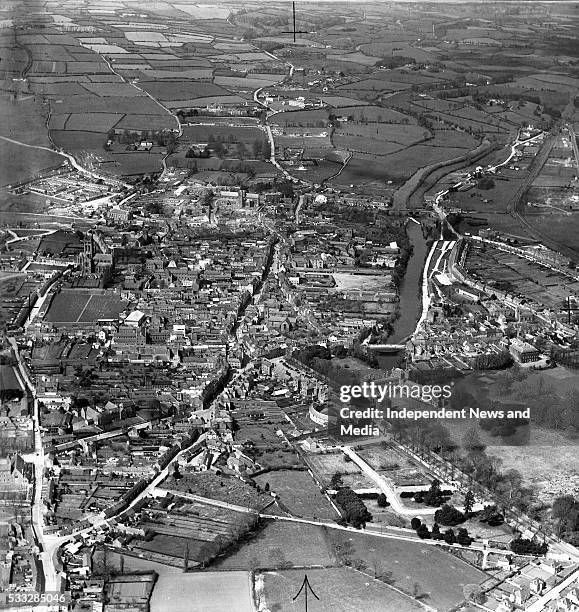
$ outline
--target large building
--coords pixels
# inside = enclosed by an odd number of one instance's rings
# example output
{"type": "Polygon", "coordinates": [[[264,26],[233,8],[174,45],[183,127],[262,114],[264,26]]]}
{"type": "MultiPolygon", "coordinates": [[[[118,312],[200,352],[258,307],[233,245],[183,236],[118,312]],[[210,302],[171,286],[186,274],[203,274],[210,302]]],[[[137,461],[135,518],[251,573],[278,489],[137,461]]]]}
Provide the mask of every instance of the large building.
{"type": "Polygon", "coordinates": [[[538,361],[540,357],[540,353],[535,347],[528,343],[517,338],[511,340],[509,349],[512,356],[520,363],[526,363],[538,361]]]}

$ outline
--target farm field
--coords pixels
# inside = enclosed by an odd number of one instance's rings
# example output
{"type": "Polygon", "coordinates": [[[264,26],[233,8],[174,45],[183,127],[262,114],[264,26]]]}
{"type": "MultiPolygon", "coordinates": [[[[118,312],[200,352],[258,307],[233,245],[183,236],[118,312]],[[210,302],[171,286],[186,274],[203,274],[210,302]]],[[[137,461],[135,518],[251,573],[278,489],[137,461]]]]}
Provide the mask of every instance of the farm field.
{"type": "MultiPolygon", "coordinates": [[[[385,602],[388,602],[388,610],[395,610],[399,612],[413,612],[424,609],[415,601],[391,589],[387,584],[373,579],[350,568],[337,568],[333,569],[308,569],[308,579],[320,601],[315,601],[310,594],[312,612],[379,612],[385,612],[385,602]]],[[[303,570],[286,570],[277,572],[268,572],[263,575],[263,600],[270,610],[281,612],[297,612],[303,610],[303,600],[292,602],[292,597],[299,591],[304,575],[303,570]]]]}
{"type": "Polygon", "coordinates": [[[407,179],[416,171],[425,166],[458,158],[468,153],[469,149],[456,147],[436,147],[432,142],[422,145],[416,145],[391,154],[384,158],[385,174],[388,178],[407,179]]]}
{"type": "Polygon", "coordinates": [[[529,222],[532,227],[537,229],[541,234],[546,236],[556,243],[565,247],[568,251],[572,251],[579,259],[579,246],[577,241],[577,237],[579,230],[579,212],[575,212],[570,215],[547,214],[525,215],[525,219],[529,222]]]}
{"type": "Polygon", "coordinates": [[[368,187],[384,188],[386,179],[390,179],[394,181],[402,181],[403,178],[385,174],[384,169],[384,164],[380,162],[352,157],[340,175],[327,181],[330,185],[343,186],[347,186],[351,185],[359,187],[363,186],[368,187]]]}
{"type": "Polygon", "coordinates": [[[524,176],[522,172],[515,172],[508,170],[504,170],[494,180],[494,185],[489,189],[480,189],[475,186],[471,189],[467,191],[450,193],[446,196],[447,200],[451,206],[457,206],[466,212],[485,213],[502,213],[506,212],[508,201],[513,198],[524,181],[524,176]]]}
{"type": "Polygon", "coordinates": [[[306,166],[305,170],[301,170],[297,173],[299,177],[307,181],[309,181],[315,184],[322,184],[322,182],[326,181],[338,173],[342,167],[341,163],[334,161],[323,160],[315,160],[314,164],[306,166]]]}
{"type": "Polygon", "coordinates": [[[185,80],[173,80],[169,83],[162,81],[150,81],[141,81],[138,85],[158,100],[182,101],[213,96],[225,96],[229,95],[229,90],[209,82],[200,82],[185,80]]]}
{"type": "Polygon", "coordinates": [[[213,140],[219,140],[225,143],[237,143],[252,144],[257,140],[261,143],[265,138],[264,131],[257,126],[247,126],[239,127],[219,126],[213,125],[209,124],[187,125],[183,127],[183,135],[179,142],[183,144],[192,143],[206,143],[213,140]]]}
{"type": "Polygon", "coordinates": [[[246,541],[241,543],[239,549],[229,555],[224,559],[217,561],[216,565],[220,570],[237,569],[286,569],[292,566],[315,565],[329,566],[337,563],[332,550],[326,542],[323,529],[319,527],[305,524],[286,522],[278,520],[272,520],[266,522],[262,529],[246,541]],[[291,542],[291,547],[287,546],[287,542],[291,542]]]}
{"type": "Polygon", "coordinates": [[[106,153],[94,152],[98,159],[99,170],[115,176],[138,176],[144,174],[153,174],[162,172],[162,160],[164,156],[163,149],[157,148],[150,151],[136,152],[110,152],[106,153]]]}
{"type": "MultiPolygon", "coordinates": [[[[42,106],[39,102],[31,98],[24,100],[11,100],[4,95],[0,95],[0,116],[2,116],[2,121],[0,125],[0,136],[4,136],[27,144],[49,147],[51,146],[44,123],[44,116],[47,112],[47,108],[42,106]]],[[[32,149],[26,149],[25,153],[32,153],[32,149]]]]}
{"type": "Polygon", "coordinates": [[[333,543],[350,552],[351,558],[361,559],[372,574],[376,569],[377,573],[388,577],[392,585],[406,592],[412,593],[416,590],[425,595],[424,602],[441,610],[449,610],[463,600],[463,586],[467,584],[480,584],[488,580],[488,575],[438,548],[431,545],[375,537],[368,535],[352,535],[332,530],[329,537],[333,543]]]}
{"type": "Polygon", "coordinates": [[[12,143],[0,138],[0,187],[29,179],[33,177],[39,172],[48,168],[54,168],[61,165],[64,161],[64,157],[54,152],[27,147],[12,143]]]}
{"type": "Polygon", "coordinates": [[[339,109],[343,107],[360,106],[365,106],[369,103],[362,100],[358,100],[354,97],[341,96],[337,95],[326,95],[322,97],[323,102],[336,109],[339,109]]]}
{"type": "Polygon", "coordinates": [[[332,519],[340,518],[338,514],[327,499],[322,493],[308,472],[300,470],[281,470],[265,473],[254,478],[263,487],[269,482],[271,492],[276,492],[283,507],[287,508],[289,512],[296,516],[305,518],[332,519]]]}

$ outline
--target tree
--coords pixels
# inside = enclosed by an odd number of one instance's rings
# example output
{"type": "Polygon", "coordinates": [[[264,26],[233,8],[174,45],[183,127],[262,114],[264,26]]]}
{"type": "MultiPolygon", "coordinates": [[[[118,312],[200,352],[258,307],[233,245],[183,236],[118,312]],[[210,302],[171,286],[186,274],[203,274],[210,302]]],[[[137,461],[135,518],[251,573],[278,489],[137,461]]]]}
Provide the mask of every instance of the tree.
{"type": "Polygon", "coordinates": [[[579,516],[579,502],[572,495],[564,495],[559,497],[554,501],[552,509],[552,517],[558,521],[559,529],[559,533],[576,530],[579,516]]]}
{"type": "Polygon", "coordinates": [[[469,602],[477,604],[483,604],[487,601],[487,597],[484,591],[480,585],[474,584],[468,584],[463,587],[463,594],[465,599],[469,602]]]}
{"type": "Polygon", "coordinates": [[[413,517],[411,520],[411,528],[417,531],[420,526],[422,524],[420,519],[416,517],[413,517]]]}
{"type": "Polygon", "coordinates": [[[443,500],[443,496],[441,493],[440,482],[438,479],[434,479],[431,484],[429,491],[423,496],[424,503],[428,505],[433,507],[440,506],[443,500]]]}
{"type": "Polygon", "coordinates": [[[504,521],[504,517],[499,511],[497,505],[488,505],[483,508],[483,510],[478,514],[479,522],[485,522],[491,526],[496,526],[501,525],[504,521]]]}
{"type": "Polygon", "coordinates": [[[385,494],[381,492],[378,496],[377,501],[377,505],[380,507],[385,507],[389,505],[385,494]]]}
{"type": "Polygon", "coordinates": [[[463,528],[459,528],[457,534],[457,541],[460,545],[464,546],[468,546],[472,543],[472,539],[468,534],[468,533],[467,529],[463,528]]]}
{"type": "Polygon", "coordinates": [[[330,487],[333,489],[338,489],[343,486],[343,482],[342,475],[340,472],[335,472],[330,481],[330,487]]]}
{"type": "Polygon", "coordinates": [[[338,491],[335,497],[335,501],[340,508],[344,519],[358,529],[364,526],[368,522],[372,521],[372,516],[359,496],[349,487],[341,487],[338,491]]]}
{"type": "Polygon", "coordinates": [[[541,543],[537,542],[534,538],[530,540],[519,537],[510,542],[510,549],[517,554],[540,555],[544,555],[548,550],[548,546],[545,542],[541,543]]]}
{"type": "Polygon", "coordinates": [[[431,533],[432,539],[437,540],[439,540],[443,538],[443,536],[440,530],[439,524],[435,522],[433,525],[431,533]]]}
{"type": "Polygon", "coordinates": [[[475,427],[470,427],[465,433],[462,440],[462,445],[465,450],[470,453],[475,452],[483,452],[487,448],[484,444],[480,439],[478,432],[475,427]]]}
{"type": "Polygon", "coordinates": [[[271,147],[270,143],[268,139],[263,139],[261,142],[261,158],[264,159],[269,159],[271,155],[271,147]]]}
{"type": "Polygon", "coordinates": [[[474,494],[472,490],[468,490],[465,496],[464,501],[464,512],[467,517],[471,515],[473,508],[475,500],[475,498],[474,494]]]}
{"type": "Polygon", "coordinates": [[[372,559],[372,566],[373,570],[374,578],[379,579],[382,575],[383,569],[381,563],[381,559],[376,554],[372,559]]]}
{"type": "Polygon", "coordinates": [[[434,516],[436,521],[441,524],[447,526],[455,526],[465,521],[465,515],[453,506],[449,504],[444,504],[440,509],[436,511],[434,516]]]}
{"type": "Polygon", "coordinates": [[[422,539],[430,539],[431,535],[429,530],[426,524],[422,523],[418,528],[416,531],[417,535],[422,539]]]}
{"type": "Polygon", "coordinates": [[[444,534],[444,541],[448,544],[452,544],[456,543],[456,537],[454,532],[452,529],[448,529],[444,534]]]}

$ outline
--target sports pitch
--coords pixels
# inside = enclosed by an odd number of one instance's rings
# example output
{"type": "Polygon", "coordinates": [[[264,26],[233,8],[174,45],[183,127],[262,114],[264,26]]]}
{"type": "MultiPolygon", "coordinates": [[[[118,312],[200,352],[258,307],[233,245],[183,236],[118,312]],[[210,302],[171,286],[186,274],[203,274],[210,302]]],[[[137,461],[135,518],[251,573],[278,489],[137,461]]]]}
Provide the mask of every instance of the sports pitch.
{"type": "Polygon", "coordinates": [[[67,324],[78,323],[89,323],[104,319],[116,319],[125,308],[129,302],[120,299],[116,294],[75,290],[64,290],[53,297],[45,318],[47,322],[67,324]]]}

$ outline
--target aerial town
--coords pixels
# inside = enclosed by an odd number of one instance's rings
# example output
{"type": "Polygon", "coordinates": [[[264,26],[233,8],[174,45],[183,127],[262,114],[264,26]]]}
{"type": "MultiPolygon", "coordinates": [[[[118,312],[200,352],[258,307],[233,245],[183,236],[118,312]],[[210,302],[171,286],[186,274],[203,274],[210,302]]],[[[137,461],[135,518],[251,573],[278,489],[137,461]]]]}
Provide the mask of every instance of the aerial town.
{"type": "Polygon", "coordinates": [[[197,5],[179,0],[9,0],[0,10],[0,610],[54,612],[579,612],[579,333],[579,13],[576,4],[563,2],[266,2],[219,0],[197,5]]]}

